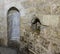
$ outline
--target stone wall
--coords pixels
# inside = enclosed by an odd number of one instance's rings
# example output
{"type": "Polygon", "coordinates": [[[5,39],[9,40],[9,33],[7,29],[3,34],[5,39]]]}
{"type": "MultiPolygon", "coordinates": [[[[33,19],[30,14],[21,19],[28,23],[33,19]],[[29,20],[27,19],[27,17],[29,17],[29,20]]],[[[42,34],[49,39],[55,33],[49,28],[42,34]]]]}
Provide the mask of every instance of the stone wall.
{"type": "Polygon", "coordinates": [[[60,30],[59,26],[60,28],[60,24],[59,19],[60,21],[59,8],[60,5],[59,2],[56,0],[51,1],[53,0],[48,1],[50,0],[45,1],[47,0],[32,0],[30,1],[23,2],[20,4],[22,4],[26,11],[25,15],[26,13],[26,15],[21,18],[21,37],[20,37],[22,49],[25,47],[27,47],[31,54],[59,54],[60,52],[60,41],[59,43],[60,37],[58,36],[60,36],[59,32],[60,33],[59,29],[60,30]],[[36,15],[40,20],[43,25],[42,24],[40,34],[38,34],[34,31],[32,31],[31,25],[31,21],[33,17],[33,15],[36,15]],[[45,25],[47,26],[42,26],[45,25]]]}
{"type": "Polygon", "coordinates": [[[47,53],[51,54],[60,53],[60,47],[59,49],[60,45],[60,41],[59,43],[60,39],[60,33],[59,35],[60,31],[60,27],[59,29],[60,25],[60,1],[58,0],[18,0],[20,1],[16,0],[3,0],[5,1],[1,0],[0,1],[1,1],[0,4],[1,5],[0,8],[0,28],[1,26],[0,31],[0,39],[1,37],[4,41],[4,44],[7,45],[8,40],[7,39],[8,35],[7,37],[7,14],[8,10],[12,7],[16,7],[20,12],[20,35],[21,33],[20,38],[20,46],[21,48],[19,49],[24,49],[25,47],[29,47],[28,48],[31,53],[32,54],[32,53],[37,54],[49,54],[47,53]],[[40,34],[35,33],[37,32],[32,31],[31,24],[31,20],[33,19],[33,15],[36,15],[40,20],[43,25],[41,25],[41,29],[40,34]],[[45,25],[47,26],[42,26],[45,25]]]}

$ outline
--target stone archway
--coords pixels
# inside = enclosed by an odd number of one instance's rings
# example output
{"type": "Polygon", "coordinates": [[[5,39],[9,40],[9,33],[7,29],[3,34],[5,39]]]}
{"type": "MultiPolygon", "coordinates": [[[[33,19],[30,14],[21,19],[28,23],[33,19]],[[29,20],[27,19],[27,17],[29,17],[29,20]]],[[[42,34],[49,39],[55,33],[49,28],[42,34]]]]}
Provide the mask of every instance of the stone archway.
{"type": "Polygon", "coordinates": [[[15,42],[19,42],[20,36],[20,14],[19,10],[15,7],[11,7],[8,11],[7,16],[7,29],[8,39],[8,43],[12,42],[10,41],[15,42]]]}

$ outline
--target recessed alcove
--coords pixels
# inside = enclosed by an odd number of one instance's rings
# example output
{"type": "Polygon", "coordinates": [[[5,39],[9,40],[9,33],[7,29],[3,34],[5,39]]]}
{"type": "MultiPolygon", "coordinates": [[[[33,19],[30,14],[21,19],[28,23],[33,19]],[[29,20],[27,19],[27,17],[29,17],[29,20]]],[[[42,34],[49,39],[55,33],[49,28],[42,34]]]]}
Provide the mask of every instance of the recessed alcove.
{"type": "Polygon", "coordinates": [[[8,11],[7,16],[7,33],[8,39],[8,43],[14,42],[15,44],[15,42],[18,43],[20,38],[20,14],[19,10],[15,7],[11,7],[8,11]]]}

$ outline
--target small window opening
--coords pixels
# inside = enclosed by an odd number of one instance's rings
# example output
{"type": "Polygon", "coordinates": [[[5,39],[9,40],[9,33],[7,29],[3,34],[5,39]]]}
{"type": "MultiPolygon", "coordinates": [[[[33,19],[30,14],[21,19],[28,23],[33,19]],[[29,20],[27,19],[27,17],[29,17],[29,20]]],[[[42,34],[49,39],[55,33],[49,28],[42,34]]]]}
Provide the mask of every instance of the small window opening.
{"type": "Polygon", "coordinates": [[[32,30],[35,31],[40,32],[41,23],[38,17],[35,16],[32,20],[31,23],[32,30]]]}

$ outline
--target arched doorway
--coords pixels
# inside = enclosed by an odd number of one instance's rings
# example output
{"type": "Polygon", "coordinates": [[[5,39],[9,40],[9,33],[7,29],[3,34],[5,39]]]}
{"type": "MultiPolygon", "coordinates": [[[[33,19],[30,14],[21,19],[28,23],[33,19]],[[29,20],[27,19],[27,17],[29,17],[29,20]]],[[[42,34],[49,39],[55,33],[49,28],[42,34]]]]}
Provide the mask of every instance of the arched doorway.
{"type": "Polygon", "coordinates": [[[35,15],[35,19],[34,17],[31,21],[31,26],[33,30],[40,30],[41,23],[39,19],[39,17],[38,19],[35,15]]]}
{"type": "Polygon", "coordinates": [[[11,41],[14,42],[19,42],[20,36],[20,13],[18,9],[14,7],[12,7],[8,10],[7,17],[7,28],[8,40],[8,45],[11,41]]]}

